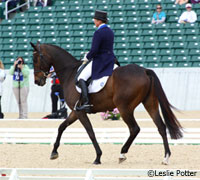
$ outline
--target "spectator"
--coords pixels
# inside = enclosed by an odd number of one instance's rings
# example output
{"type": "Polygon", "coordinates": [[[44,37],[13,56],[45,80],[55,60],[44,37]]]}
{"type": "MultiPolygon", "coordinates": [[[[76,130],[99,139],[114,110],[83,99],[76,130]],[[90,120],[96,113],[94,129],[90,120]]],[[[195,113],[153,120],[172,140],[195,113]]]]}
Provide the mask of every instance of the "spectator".
{"type": "Polygon", "coordinates": [[[52,5],[52,1],[50,0],[33,0],[33,6],[40,6],[45,7],[51,5],[52,5]]]}
{"type": "Polygon", "coordinates": [[[183,24],[188,23],[193,23],[197,20],[197,16],[195,12],[193,11],[192,10],[192,6],[189,2],[185,7],[186,7],[186,11],[182,13],[178,21],[178,23],[185,23],[183,24]]]}
{"type": "Polygon", "coordinates": [[[164,23],[166,18],[166,14],[162,11],[162,9],[161,5],[157,5],[156,10],[157,11],[153,14],[152,23],[153,24],[155,24],[164,23]]]}
{"type": "Polygon", "coordinates": [[[52,66],[50,70],[52,81],[51,92],[52,108],[52,113],[56,113],[58,109],[57,107],[58,101],[58,97],[60,98],[61,108],[65,106],[64,103],[64,95],[63,90],[60,84],[58,77],[57,77],[53,67],[52,66]]]}
{"type": "Polygon", "coordinates": [[[4,116],[4,114],[2,112],[1,104],[2,90],[2,84],[6,77],[6,74],[5,74],[3,62],[0,60],[0,116],[1,120],[4,116]]]}
{"type": "Polygon", "coordinates": [[[188,0],[176,0],[175,3],[176,4],[182,5],[183,4],[188,3],[188,0]]]}
{"type": "Polygon", "coordinates": [[[200,0],[191,0],[191,3],[194,4],[200,3],[200,0]]]}
{"type": "Polygon", "coordinates": [[[23,119],[28,118],[28,108],[27,99],[29,91],[29,67],[25,64],[23,59],[22,57],[18,57],[15,61],[13,66],[11,66],[10,71],[9,71],[12,76],[13,74],[13,91],[17,101],[19,109],[19,119],[23,119]]]}

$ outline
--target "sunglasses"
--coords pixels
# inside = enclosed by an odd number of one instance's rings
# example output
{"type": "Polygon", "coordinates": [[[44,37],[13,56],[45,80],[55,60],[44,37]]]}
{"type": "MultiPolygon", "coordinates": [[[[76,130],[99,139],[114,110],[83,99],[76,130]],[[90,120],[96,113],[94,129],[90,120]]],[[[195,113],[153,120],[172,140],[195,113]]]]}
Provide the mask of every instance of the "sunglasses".
{"type": "Polygon", "coordinates": [[[191,9],[193,7],[188,7],[185,9],[191,9]]]}
{"type": "Polygon", "coordinates": [[[155,8],[158,9],[162,9],[160,6],[159,8],[155,8]]]}

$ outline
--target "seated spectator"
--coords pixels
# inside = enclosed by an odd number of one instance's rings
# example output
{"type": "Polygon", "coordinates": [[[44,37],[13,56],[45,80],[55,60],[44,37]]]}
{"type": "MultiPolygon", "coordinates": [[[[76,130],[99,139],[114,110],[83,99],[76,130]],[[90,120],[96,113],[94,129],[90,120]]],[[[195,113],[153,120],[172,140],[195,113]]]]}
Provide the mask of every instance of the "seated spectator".
{"type": "Polygon", "coordinates": [[[178,23],[185,23],[183,24],[188,23],[193,23],[197,20],[197,16],[195,12],[193,11],[192,10],[192,6],[189,2],[185,7],[186,7],[186,11],[182,13],[178,21],[178,23]]]}
{"type": "Polygon", "coordinates": [[[188,0],[176,0],[175,3],[176,4],[182,5],[183,4],[188,3],[188,0]]]}
{"type": "Polygon", "coordinates": [[[40,6],[45,7],[51,5],[52,5],[52,1],[50,0],[33,0],[33,6],[40,6]]]}
{"type": "Polygon", "coordinates": [[[166,18],[166,14],[162,11],[162,9],[161,5],[157,5],[156,10],[157,11],[153,14],[152,23],[153,24],[155,24],[164,23],[166,18]]]}
{"type": "Polygon", "coordinates": [[[200,0],[191,0],[191,3],[194,4],[200,3],[200,0]]]}

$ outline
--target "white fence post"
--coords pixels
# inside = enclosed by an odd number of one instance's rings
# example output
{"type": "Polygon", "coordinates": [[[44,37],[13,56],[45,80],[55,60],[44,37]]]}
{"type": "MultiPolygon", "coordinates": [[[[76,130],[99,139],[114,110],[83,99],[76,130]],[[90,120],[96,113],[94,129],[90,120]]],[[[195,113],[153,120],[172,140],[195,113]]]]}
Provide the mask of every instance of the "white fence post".
{"type": "Polygon", "coordinates": [[[17,170],[15,169],[13,169],[10,176],[9,180],[19,180],[17,173],[17,170]]]}
{"type": "Polygon", "coordinates": [[[87,169],[85,180],[94,180],[93,173],[92,175],[92,170],[90,168],[88,171],[87,169]]]}

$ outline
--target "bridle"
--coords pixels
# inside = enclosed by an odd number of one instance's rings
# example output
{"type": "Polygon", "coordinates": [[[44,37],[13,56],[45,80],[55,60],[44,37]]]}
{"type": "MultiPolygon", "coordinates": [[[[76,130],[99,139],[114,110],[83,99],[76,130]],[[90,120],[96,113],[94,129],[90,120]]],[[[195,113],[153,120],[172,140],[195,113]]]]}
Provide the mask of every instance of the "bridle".
{"type": "Polygon", "coordinates": [[[41,69],[41,64],[45,64],[45,66],[48,66],[47,62],[44,60],[44,57],[41,51],[40,44],[38,46],[38,51],[34,51],[33,54],[38,53],[39,53],[40,61],[41,62],[40,66],[40,70],[34,70],[34,74],[37,73],[42,72],[45,78],[46,77],[47,79],[47,76],[51,73],[49,71],[45,71],[41,70],[42,68],[41,69]]]}

